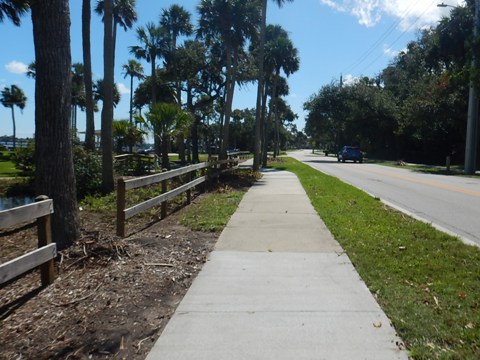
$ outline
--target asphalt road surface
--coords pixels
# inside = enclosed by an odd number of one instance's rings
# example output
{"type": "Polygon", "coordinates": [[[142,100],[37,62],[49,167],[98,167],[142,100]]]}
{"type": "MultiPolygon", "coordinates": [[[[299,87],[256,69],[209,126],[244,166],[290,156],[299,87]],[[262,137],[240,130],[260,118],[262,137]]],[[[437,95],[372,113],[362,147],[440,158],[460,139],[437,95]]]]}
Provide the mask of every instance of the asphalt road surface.
{"type": "Polygon", "coordinates": [[[388,167],[380,165],[348,162],[340,164],[335,157],[327,157],[317,154],[312,154],[310,150],[291,152],[290,156],[314,168],[363,190],[372,195],[379,198],[387,204],[416,218],[427,222],[441,230],[459,237],[467,243],[474,243],[480,247],[480,179],[458,176],[432,175],[401,168],[388,167]]]}

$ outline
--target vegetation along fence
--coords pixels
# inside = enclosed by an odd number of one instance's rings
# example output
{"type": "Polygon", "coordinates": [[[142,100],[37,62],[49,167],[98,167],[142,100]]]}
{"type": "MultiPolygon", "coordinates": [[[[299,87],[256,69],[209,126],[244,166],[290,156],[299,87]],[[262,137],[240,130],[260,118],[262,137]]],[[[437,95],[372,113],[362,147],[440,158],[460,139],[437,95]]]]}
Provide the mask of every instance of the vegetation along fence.
{"type": "Polygon", "coordinates": [[[226,160],[200,163],[161,173],[152,175],[135,178],[119,178],[117,184],[117,235],[125,237],[126,220],[134,216],[155,206],[161,205],[161,218],[165,218],[167,210],[167,202],[177,196],[183,193],[187,192],[187,204],[189,204],[191,199],[191,189],[205,182],[209,178],[206,174],[206,169],[213,169],[214,173],[210,177],[218,176],[222,171],[227,170],[238,164],[238,158],[231,157],[226,160]],[[151,185],[161,183],[161,195],[155,197],[130,207],[126,209],[126,199],[127,191],[134,189],[151,185]],[[167,192],[168,186],[167,181],[182,176],[188,176],[188,182],[167,192]],[[194,175],[198,171],[202,172],[200,176],[194,179],[194,175]],[[221,170],[222,165],[227,165],[227,169],[221,170]]]}
{"type": "Polygon", "coordinates": [[[52,243],[51,222],[51,215],[53,212],[53,200],[49,199],[45,196],[40,196],[36,198],[36,203],[22,206],[7,210],[0,211],[0,229],[10,228],[26,222],[37,221],[38,243],[38,249],[30,252],[0,265],[0,285],[18,277],[35,268],[40,266],[42,286],[46,286],[54,282],[54,259],[56,256],[56,244],[52,243]]]}

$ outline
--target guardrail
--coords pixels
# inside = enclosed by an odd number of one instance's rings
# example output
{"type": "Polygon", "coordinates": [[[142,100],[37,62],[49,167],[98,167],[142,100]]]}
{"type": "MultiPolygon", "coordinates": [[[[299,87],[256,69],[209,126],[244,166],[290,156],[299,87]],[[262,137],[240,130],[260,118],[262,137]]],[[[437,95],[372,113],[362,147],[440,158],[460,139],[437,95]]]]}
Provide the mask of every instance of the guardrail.
{"type": "Polygon", "coordinates": [[[125,237],[126,220],[154,206],[161,205],[161,219],[165,218],[167,210],[167,201],[185,192],[187,193],[187,205],[191,200],[191,189],[201,184],[207,180],[206,169],[210,168],[218,170],[217,175],[223,171],[219,168],[226,163],[230,168],[239,163],[238,159],[230,158],[230,159],[212,162],[206,162],[188,166],[178,169],[157,174],[134,178],[119,178],[117,182],[117,235],[125,237]],[[155,184],[161,183],[161,195],[155,197],[126,209],[126,195],[128,190],[155,184]],[[167,191],[167,181],[182,175],[189,175],[188,182],[174,189],[167,191]],[[201,176],[195,179],[192,178],[192,173],[201,170],[201,176]]]}
{"type": "Polygon", "coordinates": [[[52,243],[51,220],[51,215],[53,212],[53,200],[49,199],[45,196],[40,196],[36,198],[36,203],[22,206],[7,210],[0,211],[0,229],[13,227],[21,223],[37,220],[38,244],[38,249],[30,252],[0,265],[0,285],[5,283],[37,267],[40,267],[42,286],[50,285],[54,280],[54,259],[56,256],[56,244],[52,243]]]}

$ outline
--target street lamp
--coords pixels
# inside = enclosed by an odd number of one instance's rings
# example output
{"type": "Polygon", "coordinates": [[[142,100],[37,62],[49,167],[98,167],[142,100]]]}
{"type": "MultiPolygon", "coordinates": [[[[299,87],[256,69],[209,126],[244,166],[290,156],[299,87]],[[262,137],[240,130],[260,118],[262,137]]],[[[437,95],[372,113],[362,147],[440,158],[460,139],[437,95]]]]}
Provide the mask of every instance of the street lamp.
{"type": "MultiPolygon", "coordinates": [[[[469,88],[468,115],[467,116],[466,142],[465,149],[465,161],[464,172],[470,175],[474,174],[476,169],[477,139],[478,125],[477,127],[478,117],[478,107],[479,109],[477,90],[474,81],[470,75],[469,88]]],[[[479,30],[479,20],[480,0],[475,0],[474,11],[474,20],[473,35],[476,40],[479,30]]],[[[472,70],[476,69],[476,61],[475,50],[472,57],[471,66],[472,70]]],[[[455,6],[449,5],[442,2],[441,4],[437,4],[437,7],[451,7],[455,8],[455,6]]]]}

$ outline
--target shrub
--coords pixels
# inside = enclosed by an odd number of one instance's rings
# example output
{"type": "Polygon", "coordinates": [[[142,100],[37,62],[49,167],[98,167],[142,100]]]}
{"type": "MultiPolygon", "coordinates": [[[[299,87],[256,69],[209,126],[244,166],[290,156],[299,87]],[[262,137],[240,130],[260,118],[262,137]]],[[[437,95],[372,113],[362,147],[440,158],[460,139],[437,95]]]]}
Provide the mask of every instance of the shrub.
{"type": "Polygon", "coordinates": [[[100,191],[102,179],[101,174],[102,172],[100,156],[95,152],[87,151],[80,145],[74,145],[74,167],[76,179],[77,191],[77,198],[81,199],[88,195],[92,195],[96,194],[100,191]]]}

